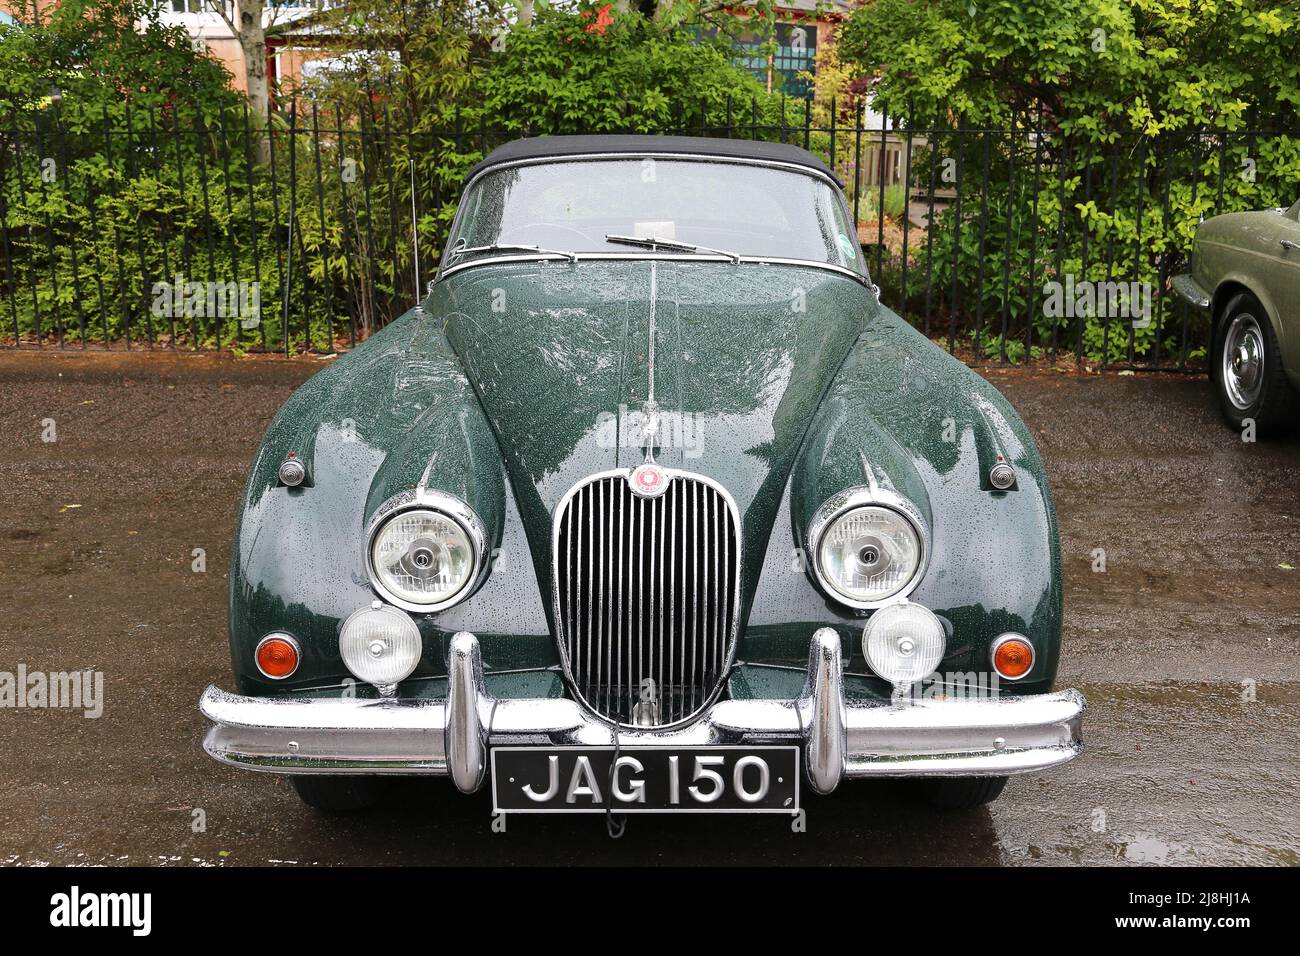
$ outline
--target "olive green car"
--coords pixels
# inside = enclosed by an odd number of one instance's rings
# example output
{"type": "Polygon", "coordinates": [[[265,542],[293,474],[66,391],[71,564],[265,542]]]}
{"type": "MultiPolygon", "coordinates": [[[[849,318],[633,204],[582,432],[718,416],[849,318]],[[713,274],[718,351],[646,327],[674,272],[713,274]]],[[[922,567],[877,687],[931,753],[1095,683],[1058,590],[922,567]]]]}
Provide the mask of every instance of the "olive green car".
{"type": "Polygon", "coordinates": [[[614,136],[535,138],[500,147],[471,172],[438,275],[420,305],[301,386],[275,418],[254,461],[239,516],[230,579],[230,632],[235,688],[204,693],[208,753],[233,767],[288,774],[307,803],[336,810],[373,803],[389,775],[446,775],[464,793],[491,788],[494,812],[761,812],[798,815],[803,787],[827,794],[847,778],[917,778],[913,792],[942,806],[970,806],[996,798],[1008,776],[1057,766],[1081,753],[1082,695],[1053,689],[1060,649],[1062,586],[1055,514],[1041,461],[1025,425],[997,391],[882,306],[870,281],[839,184],[820,160],[793,146],[708,139],[614,136]]]}
{"type": "Polygon", "coordinates": [[[1300,386],[1300,201],[1289,208],[1226,214],[1202,222],[1196,231],[1191,273],[1173,277],[1173,288],[1179,295],[1211,316],[1210,371],[1226,420],[1238,429],[1251,420],[1261,429],[1273,429],[1295,424],[1300,386]]]}

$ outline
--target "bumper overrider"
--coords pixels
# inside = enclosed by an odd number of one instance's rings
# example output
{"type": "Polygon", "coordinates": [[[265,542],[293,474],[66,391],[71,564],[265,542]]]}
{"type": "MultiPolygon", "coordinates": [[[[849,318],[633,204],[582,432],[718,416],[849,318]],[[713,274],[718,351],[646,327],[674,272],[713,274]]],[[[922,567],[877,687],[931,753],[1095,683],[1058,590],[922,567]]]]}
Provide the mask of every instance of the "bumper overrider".
{"type": "MultiPolygon", "coordinates": [[[[805,686],[798,699],[719,700],[688,726],[663,731],[617,728],[618,745],[725,746],[799,744],[810,784],[819,793],[830,793],[843,778],[931,776],[999,776],[1039,771],[1065,763],[1082,753],[1083,696],[1075,690],[1002,699],[845,700],[839,637],[828,627],[813,634],[805,686]]],[[[216,760],[249,770],[289,774],[447,774],[461,791],[472,794],[484,784],[489,747],[609,746],[615,743],[616,728],[571,699],[497,699],[486,693],[478,639],[461,631],[451,641],[447,699],[441,700],[278,697],[239,696],[210,686],[202,696],[200,710],[213,724],[203,745],[216,760]]]]}
{"type": "Polygon", "coordinates": [[[1171,284],[1173,291],[1181,298],[1197,309],[1206,310],[1210,308],[1212,299],[1211,292],[1203,288],[1191,274],[1180,274],[1172,277],[1171,284]]]}

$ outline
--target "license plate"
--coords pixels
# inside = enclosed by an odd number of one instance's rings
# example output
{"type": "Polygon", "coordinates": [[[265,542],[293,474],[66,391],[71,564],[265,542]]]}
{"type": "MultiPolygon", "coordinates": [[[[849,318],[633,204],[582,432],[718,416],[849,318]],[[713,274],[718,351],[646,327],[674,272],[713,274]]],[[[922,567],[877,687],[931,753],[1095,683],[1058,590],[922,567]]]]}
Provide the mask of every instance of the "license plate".
{"type": "Polygon", "coordinates": [[[614,747],[502,747],[491,750],[492,785],[495,813],[590,813],[611,811],[619,813],[653,812],[796,813],[799,809],[799,748],[795,746],[764,747],[622,747],[618,752],[618,771],[610,778],[615,756],[614,747]]]}

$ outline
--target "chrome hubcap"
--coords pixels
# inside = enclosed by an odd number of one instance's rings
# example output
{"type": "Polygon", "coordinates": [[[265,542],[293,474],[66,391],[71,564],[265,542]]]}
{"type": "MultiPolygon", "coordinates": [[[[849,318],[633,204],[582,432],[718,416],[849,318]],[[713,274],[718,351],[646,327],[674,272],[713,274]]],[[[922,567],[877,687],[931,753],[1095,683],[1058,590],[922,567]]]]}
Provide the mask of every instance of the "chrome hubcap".
{"type": "Polygon", "coordinates": [[[1236,409],[1247,410],[1258,400],[1263,384],[1264,347],[1262,331],[1257,320],[1249,314],[1241,314],[1234,318],[1226,333],[1223,352],[1222,379],[1225,391],[1230,401],[1236,409]]]}

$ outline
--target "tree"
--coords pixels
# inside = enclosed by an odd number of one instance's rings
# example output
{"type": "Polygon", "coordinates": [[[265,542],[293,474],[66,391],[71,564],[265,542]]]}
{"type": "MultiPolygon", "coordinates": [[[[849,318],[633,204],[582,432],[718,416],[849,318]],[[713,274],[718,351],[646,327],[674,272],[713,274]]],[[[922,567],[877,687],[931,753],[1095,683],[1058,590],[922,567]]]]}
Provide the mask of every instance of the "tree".
{"type": "Polygon", "coordinates": [[[769,118],[778,106],[756,78],[735,62],[736,50],[723,40],[712,40],[680,25],[663,23],[639,12],[619,13],[606,4],[573,12],[548,7],[539,8],[532,26],[509,34],[475,80],[473,92],[479,108],[505,129],[565,132],[635,129],[655,132],[673,124],[678,106],[695,118],[702,107],[715,117],[725,113],[728,102],[748,116],[753,102],[769,118]]]}
{"type": "MultiPolygon", "coordinates": [[[[1121,328],[1105,317],[1083,311],[1062,323],[1041,301],[1044,276],[1098,282],[1125,275],[1163,292],[1169,276],[1184,269],[1197,221],[1218,212],[1293,203],[1300,165],[1300,9],[1293,0],[877,0],[854,11],[841,33],[840,53],[865,78],[874,79],[874,106],[892,117],[912,117],[929,142],[915,165],[922,171],[946,166],[958,199],[938,213],[933,236],[934,284],[969,312],[1032,323],[1026,343],[1076,339],[1083,353],[1117,362],[1133,355],[1175,354],[1177,326],[1152,323],[1121,328]],[[984,268],[987,262],[1005,262],[1006,272],[984,268]]],[[[980,339],[985,349],[1006,349],[1005,338],[980,339]]],[[[887,284],[902,257],[884,261],[887,284]]]]}
{"type": "Polygon", "coordinates": [[[129,108],[139,115],[185,112],[212,115],[238,101],[229,88],[229,74],[214,60],[195,51],[183,28],[162,25],[155,4],[140,0],[66,0],[20,26],[0,29],[0,111],[25,121],[58,108],[66,117],[74,113],[96,118],[121,117],[129,108]]]}
{"type": "Polygon", "coordinates": [[[451,104],[465,100],[477,74],[488,63],[494,38],[499,38],[507,20],[500,0],[353,0],[345,4],[323,8],[295,24],[309,23],[330,39],[335,67],[304,85],[309,91],[330,100],[357,107],[378,93],[393,94],[391,105],[410,111],[416,130],[436,127],[446,120],[451,104]]]}
{"type": "MultiPolygon", "coordinates": [[[[240,44],[244,62],[244,76],[250,113],[257,128],[267,121],[269,103],[269,91],[266,68],[267,58],[267,36],[275,30],[278,9],[273,6],[267,18],[265,0],[206,0],[208,8],[219,15],[240,44]]],[[[258,162],[264,166],[270,160],[270,143],[266,138],[259,136],[253,141],[258,162]]]]}
{"type": "Polygon", "coordinates": [[[884,108],[899,114],[912,105],[921,115],[943,110],[962,114],[972,123],[1006,123],[1012,114],[1044,105],[1049,118],[1067,131],[1103,138],[1110,133],[1133,131],[1149,135],[1203,125],[1241,129],[1250,114],[1278,129],[1297,129],[1300,93],[1300,9],[1293,0],[1240,0],[1198,3],[1177,0],[876,0],[855,10],[842,32],[841,53],[864,74],[879,77],[876,92],[884,108]]]}

